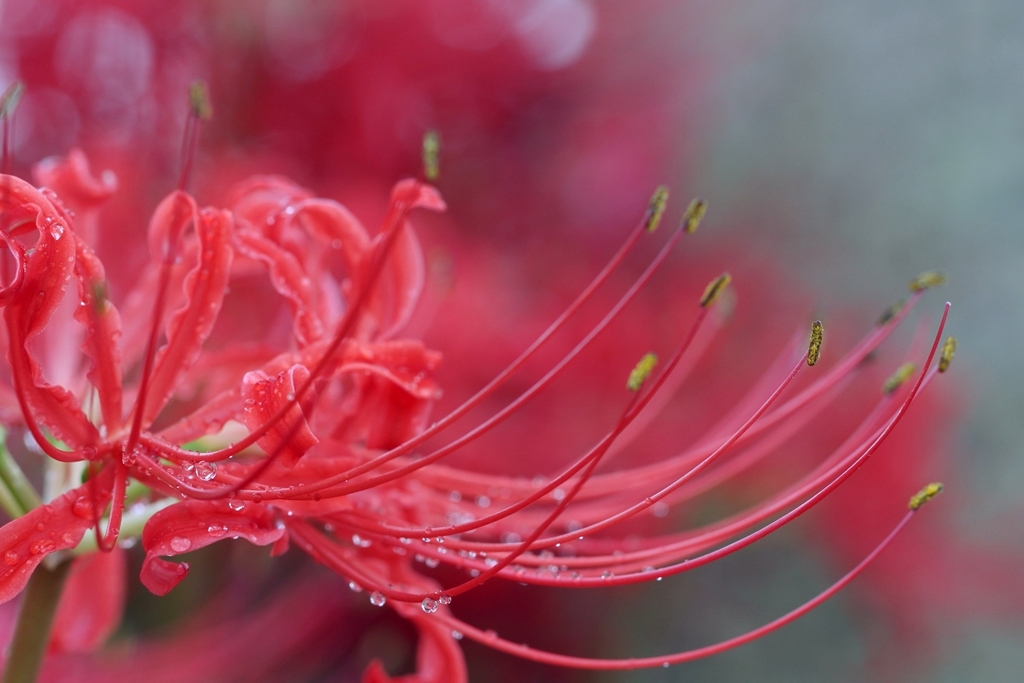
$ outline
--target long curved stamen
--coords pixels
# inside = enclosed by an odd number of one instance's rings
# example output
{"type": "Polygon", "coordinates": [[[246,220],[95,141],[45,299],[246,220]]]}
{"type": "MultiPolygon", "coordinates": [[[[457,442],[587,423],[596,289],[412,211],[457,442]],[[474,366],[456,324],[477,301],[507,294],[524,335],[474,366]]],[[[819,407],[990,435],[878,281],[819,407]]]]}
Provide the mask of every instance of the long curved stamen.
{"type": "Polygon", "coordinates": [[[912,510],[906,514],[896,526],[873,551],[841,579],[806,603],[768,624],[717,644],[664,656],[626,659],[601,659],[571,656],[548,652],[508,641],[491,632],[485,632],[461,620],[442,613],[434,614],[436,618],[458,632],[486,646],[533,661],[572,668],[600,670],[615,670],[662,667],[708,657],[737,647],[769,634],[799,618],[829,599],[857,577],[896,537],[916,513],[912,510]]]}

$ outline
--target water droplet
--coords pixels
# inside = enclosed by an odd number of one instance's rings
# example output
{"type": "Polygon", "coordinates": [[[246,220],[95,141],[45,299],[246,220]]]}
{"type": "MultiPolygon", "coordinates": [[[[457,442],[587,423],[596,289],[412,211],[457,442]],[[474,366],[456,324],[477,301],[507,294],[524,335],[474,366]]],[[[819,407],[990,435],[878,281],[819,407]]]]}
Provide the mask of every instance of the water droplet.
{"type": "Polygon", "coordinates": [[[37,540],[32,543],[29,549],[31,554],[36,555],[41,554],[45,554],[53,552],[56,550],[56,544],[49,540],[37,540]]]}
{"type": "Polygon", "coordinates": [[[353,592],[358,593],[362,592],[362,588],[359,584],[354,581],[350,581],[348,585],[349,589],[353,592]]]}
{"type": "Polygon", "coordinates": [[[8,566],[12,566],[16,565],[19,561],[19,556],[17,552],[13,551],[7,551],[4,555],[4,561],[8,566]]]}
{"type": "Polygon", "coordinates": [[[190,461],[185,461],[182,465],[182,469],[186,472],[193,472],[195,465],[190,461]]]}
{"type": "Polygon", "coordinates": [[[429,614],[436,612],[438,606],[438,602],[430,597],[424,599],[421,603],[421,608],[424,612],[429,614]]]}
{"type": "Polygon", "coordinates": [[[565,498],[566,494],[564,490],[560,488],[556,488],[552,493],[552,497],[555,501],[560,502],[565,498]]]}
{"type": "Polygon", "coordinates": [[[88,496],[81,496],[73,503],[72,510],[76,516],[88,520],[93,520],[93,511],[92,502],[88,496]]]}
{"type": "Polygon", "coordinates": [[[440,562],[439,558],[431,557],[426,557],[425,562],[426,566],[430,568],[435,568],[439,566],[440,562]]]}
{"type": "Polygon", "coordinates": [[[244,501],[237,499],[233,498],[228,500],[228,507],[232,510],[237,511],[241,511],[244,507],[244,501]]]}
{"type": "Polygon", "coordinates": [[[477,506],[481,508],[485,508],[489,507],[491,503],[491,499],[488,496],[482,495],[477,497],[476,502],[477,506]]]}
{"type": "Polygon", "coordinates": [[[185,537],[175,537],[171,538],[170,545],[172,550],[179,553],[187,551],[191,546],[191,541],[185,537]]]}
{"type": "Polygon", "coordinates": [[[463,634],[457,630],[453,630],[451,633],[453,639],[458,640],[462,640],[463,638],[463,634]]]}
{"type": "Polygon", "coordinates": [[[204,461],[198,461],[195,465],[195,471],[197,476],[204,481],[212,481],[216,476],[217,469],[216,464],[204,461]]]}
{"type": "Polygon", "coordinates": [[[262,495],[260,493],[257,493],[253,494],[253,502],[256,503],[261,503],[263,499],[262,495]]]}
{"type": "Polygon", "coordinates": [[[656,502],[651,508],[651,514],[655,517],[659,518],[663,518],[667,516],[669,512],[669,506],[662,502],[656,502]]]}
{"type": "Polygon", "coordinates": [[[212,524],[207,527],[207,532],[211,535],[217,537],[224,536],[227,532],[227,527],[223,525],[219,524],[212,524]]]}
{"type": "Polygon", "coordinates": [[[451,596],[445,594],[441,594],[438,599],[438,603],[442,605],[449,605],[452,600],[451,596]]]}
{"type": "Polygon", "coordinates": [[[371,540],[362,538],[357,534],[353,534],[352,539],[352,544],[358,547],[365,548],[370,547],[372,544],[371,540]]]}
{"type": "Polygon", "coordinates": [[[451,491],[449,494],[449,500],[454,503],[460,502],[462,498],[462,494],[458,491],[451,491]]]}
{"type": "Polygon", "coordinates": [[[135,449],[131,452],[122,452],[122,461],[124,465],[130,467],[135,465],[137,458],[135,449]]]}
{"type": "Polygon", "coordinates": [[[385,605],[386,599],[384,595],[379,592],[373,592],[370,597],[370,601],[372,605],[380,607],[385,605]]]}

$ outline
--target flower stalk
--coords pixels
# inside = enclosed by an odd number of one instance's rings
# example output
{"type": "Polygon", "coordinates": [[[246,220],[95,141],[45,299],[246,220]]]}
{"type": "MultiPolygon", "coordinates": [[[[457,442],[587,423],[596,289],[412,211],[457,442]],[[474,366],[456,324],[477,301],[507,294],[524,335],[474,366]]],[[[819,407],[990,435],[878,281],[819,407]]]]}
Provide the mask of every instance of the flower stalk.
{"type": "Polygon", "coordinates": [[[37,680],[50,637],[51,629],[64,586],[71,567],[71,561],[64,561],[52,569],[44,562],[32,573],[19,613],[15,633],[10,646],[2,683],[33,683],[37,680]]]}

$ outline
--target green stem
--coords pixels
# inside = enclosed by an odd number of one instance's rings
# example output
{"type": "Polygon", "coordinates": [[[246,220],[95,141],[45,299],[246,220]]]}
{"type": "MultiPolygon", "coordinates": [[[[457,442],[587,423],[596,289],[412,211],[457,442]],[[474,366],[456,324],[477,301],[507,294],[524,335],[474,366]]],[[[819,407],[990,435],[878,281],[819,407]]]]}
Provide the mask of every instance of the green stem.
{"type": "Polygon", "coordinates": [[[48,568],[45,563],[38,566],[31,577],[19,612],[17,624],[3,678],[1,683],[36,683],[50,637],[51,627],[71,564],[68,560],[52,569],[48,568]]]}
{"type": "Polygon", "coordinates": [[[22,515],[42,504],[38,494],[6,447],[6,430],[0,429],[0,478],[23,511],[22,515]]]}

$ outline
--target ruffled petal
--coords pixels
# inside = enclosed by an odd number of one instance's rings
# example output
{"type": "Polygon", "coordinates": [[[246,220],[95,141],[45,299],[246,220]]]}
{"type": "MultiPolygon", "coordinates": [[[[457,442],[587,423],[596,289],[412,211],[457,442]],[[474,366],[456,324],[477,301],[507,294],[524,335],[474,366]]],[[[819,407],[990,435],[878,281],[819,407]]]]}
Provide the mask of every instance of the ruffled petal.
{"type": "Polygon", "coordinates": [[[323,322],[315,310],[312,282],[297,259],[291,253],[280,248],[273,242],[250,230],[239,230],[235,236],[235,246],[239,254],[263,263],[269,270],[271,284],[286,300],[294,321],[294,335],[299,345],[304,346],[321,338],[324,333],[323,322]]]}
{"type": "Polygon", "coordinates": [[[50,643],[50,652],[90,652],[102,646],[118,626],[121,620],[125,603],[126,555],[122,548],[116,547],[110,552],[92,553],[75,559],[63,591],[55,618],[50,643]]]}
{"type": "Polygon", "coordinates": [[[117,179],[112,171],[104,171],[99,177],[92,175],[86,155],[79,149],[72,149],[66,157],[50,157],[36,164],[32,172],[38,185],[45,185],[54,191],[68,208],[76,214],[75,231],[90,245],[96,245],[97,219],[97,211],[117,190],[117,179]]]}
{"type": "Polygon", "coordinates": [[[226,538],[244,538],[256,545],[266,545],[277,542],[286,531],[277,525],[271,508],[254,503],[247,503],[241,511],[232,510],[225,499],[208,501],[189,500],[166,507],[151,518],[144,529],[142,539],[146,555],[140,577],[143,584],[156,595],[165,595],[187,576],[188,564],[167,562],[162,557],[173,556],[199,549],[226,538]]]}
{"type": "MultiPolygon", "coordinates": [[[[172,395],[179,382],[200,355],[201,347],[211,332],[221,307],[228,282],[233,252],[230,241],[233,220],[229,212],[203,209],[196,222],[196,231],[199,242],[199,257],[197,263],[184,279],[185,300],[183,306],[171,315],[166,326],[167,344],[161,348],[156,357],[143,416],[143,424],[150,424],[172,395]]],[[[161,244],[171,239],[172,228],[157,230],[168,233],[167,239],[156,240],[161,244]]]]}
{"type": "Polygon", "coordinates": [[[119,340],[121,336],[121,318],[117,310],[107,296],[105,272],[101,263],[92,249],[79,238],[75,274],[78,280],[80,304],[74,314],[85,330],[85,337],[81,350],[93,361],[87,376],[97,390],[104,422],[108,433],[114,433],[121,427],[122,413],[122,376],[119,340]]]}
{"type": "Polygon", "coordinates": [[[23,281],[6,305],[4,316],[8,331],[8,356],[14,385],[27,410],[35,420],[49,429],[59,438],[75,448],[98,442],[98,432],[83,413],[75,396],[63,388],[51,385],[44,379],[40,365],[28,349],[29,341],[41,332],[64,297],[76,260],[75,242],[61,213],[39,192],[20,179],[4,176],[3,209],[10,209],[3,227],[13,232],[22,232],[31,224],[39,233],[38,243],[26,259],[23,281]]]}
{"type": "Polygon", "coordinates": [[[26,585],[33,571],[49,553],[76,547],[84,534],[94,523],[94,509],[103,510],[111,498],[112,468],[108,468],[91,481],[58,497],[50,503],[36,508],[0,528],[0,603],[5,602],[16,596],[26,585]]]}
{"type": "MultiPolygon", "coordinates": [[[[242,394],[244,401],[243,421],[250,430],[254,431],[266,424],[277,411],[295,398],[297,390],[310,378],[309,370],[301,365],[295,365],[288,370],[273,376],[258,371],[247,373],[243,379],[242,394]]],[[[299,404],[295,403],[285,414],[257,443],[267,454],[277,454],[277,462],[286,467],[293,467],[304,453],[318,443],[303,414],[299,404]]]]}
{"type": "MultiPolygon", "coordinates": [[[[464,657],[450,629],[439,622],[422,613],[418,615],[407,609],[397,610],[415,625],[419,633],[416,662],[417,672],[393,678],[388,676],[380,662],[375,659],[363,674],[362,683],[467,683],[468,677],[464,657]]],[[[418,605],[411,609],[419,610],[418,605]]]]}

